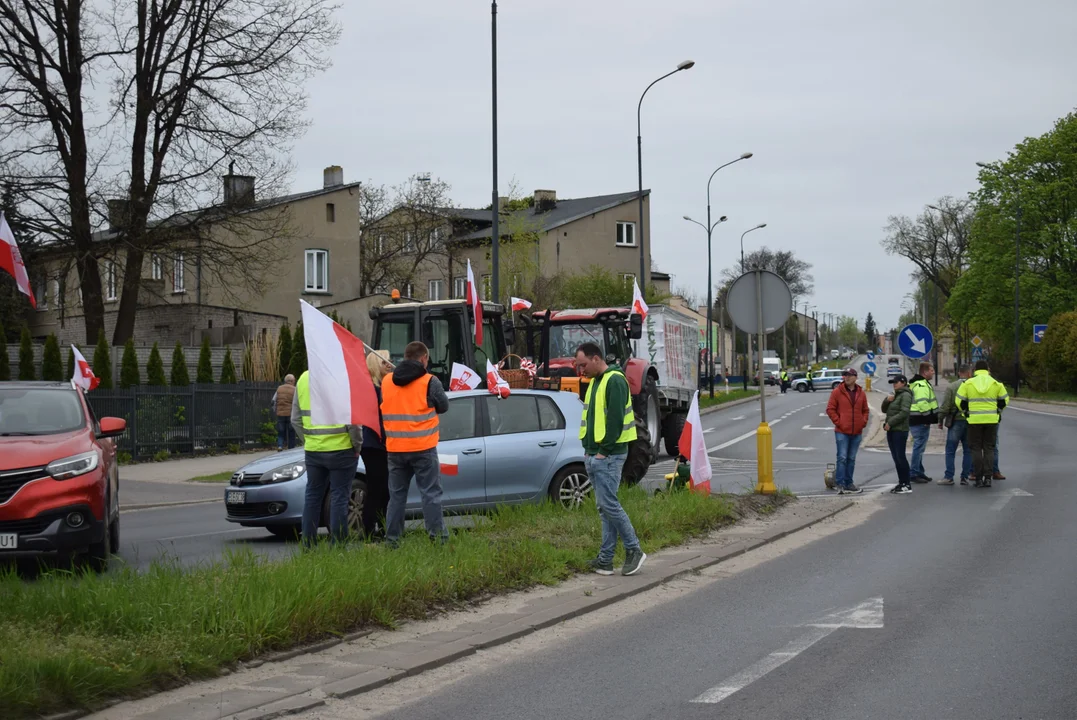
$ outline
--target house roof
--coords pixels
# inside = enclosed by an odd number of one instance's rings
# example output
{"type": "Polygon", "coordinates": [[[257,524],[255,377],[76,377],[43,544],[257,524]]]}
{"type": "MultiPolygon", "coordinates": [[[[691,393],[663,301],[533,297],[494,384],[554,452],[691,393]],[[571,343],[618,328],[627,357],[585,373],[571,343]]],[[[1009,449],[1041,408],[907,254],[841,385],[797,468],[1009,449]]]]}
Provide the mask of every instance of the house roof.
{"type": "MultiPolygon", "coordinates": [[[[536,224],[535,231],[547,232],[585,217],[634,201],[638,198],[638,191],[573,199],[558,199],[554,207],[544,212],[536,212],[535,207],[501,214],[503,219],[531,221],[536,224]]],[[[452,241],[480,240],[491,238],[491,210],[459,209],[454,211],[456,216],[482,223],[486,225],[467,234],[455,237],[452,241]]],[[[647,197],[650,193],[650,189],[644,189],[643,194],[647,197]]]]}

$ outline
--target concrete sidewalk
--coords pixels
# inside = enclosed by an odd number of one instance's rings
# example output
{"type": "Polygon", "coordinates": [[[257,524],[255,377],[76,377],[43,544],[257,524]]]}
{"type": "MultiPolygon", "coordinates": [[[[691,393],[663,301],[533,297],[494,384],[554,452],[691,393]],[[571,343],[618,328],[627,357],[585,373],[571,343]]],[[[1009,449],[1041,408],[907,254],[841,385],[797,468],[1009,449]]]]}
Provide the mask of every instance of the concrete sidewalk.
{"type": "Polygon", "coordinates": [[[221,500],[225,483],[200,483],[190,482],[192,478],[234,471],[252,461],[275,453],[275,451],[258,451],[260,452],[174,459],[162,462],[150,462],[120,467],[121,510],[133,510],[184,504],[216,502],[221,500]]]}

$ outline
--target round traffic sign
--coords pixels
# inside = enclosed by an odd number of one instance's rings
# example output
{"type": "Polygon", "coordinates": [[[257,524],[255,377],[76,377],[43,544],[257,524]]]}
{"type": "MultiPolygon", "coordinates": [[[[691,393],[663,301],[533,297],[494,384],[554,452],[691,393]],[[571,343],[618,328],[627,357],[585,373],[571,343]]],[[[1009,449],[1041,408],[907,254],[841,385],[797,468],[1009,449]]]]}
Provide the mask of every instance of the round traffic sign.
{"type": "Polygon", "coordinates": [[[783,326],[791,314],[792,295],[786,282],[777,274],[766,270],[747,271],[734,281],[727,294],[727,310],[736,326],[741,330],[748,333],[770,332],[783,326]],[[759,306],[760,297],[762,301],[761,313],[759,306]],[[760,314],[763,327],[760,329],[760,314]]]}
{"type": "Polygon", "coordinates": [[[875,353],[871,352],[867,352],[866,355],[868,361],[873,361],[875,358],[875,353]]]}
{"type": "Polygon", "coordinates": [[[913,323],[902,329],[898,337],[899,349],[903,355],[911,359],[917,359],[927,356],[933,347],[933,338],[929,329],[921,324],[913,323]]]}
{"type": "Polygon", "coordinates": [[[861,368],[864,373],[868,375],[874,375],[877,368],[875,363],[869,361],[862,364],[861,368]]]}

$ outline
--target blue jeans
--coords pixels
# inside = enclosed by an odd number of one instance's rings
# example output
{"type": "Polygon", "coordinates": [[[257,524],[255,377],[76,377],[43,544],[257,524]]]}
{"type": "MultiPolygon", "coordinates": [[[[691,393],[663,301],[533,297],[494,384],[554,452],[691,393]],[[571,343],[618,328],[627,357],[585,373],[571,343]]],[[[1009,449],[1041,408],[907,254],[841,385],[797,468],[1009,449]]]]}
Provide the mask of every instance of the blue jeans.
{"type": "Polygon", "coordinates": [[[906,457],[906,449],[909,432],[903,431],[887,431],[887,442],[894,462],[899,484],[906,485],[910,485],[910,467],[908,459],[906,457]]]}
{"type": "Polygon", "coordinates": [[[910,434],[913,440],[913,446],[910,467],[911,477],[927,477],[926,473],[923,466],[923,456],[930,433],[931,425],[915,425],[910,428],[910,434]]]}
{"type": "Polygon", "coordinates": [[[323,500],[327,491],[330,495],[330,509],[329,518],[330,540],[334,542],[345,540],[348,534],[348,509],[352,485],[356,473],[357,461],[354,449],[320,452],[306,451],[305,458],[307,479],[302,520],[302,535],[304,543],[310,545],[316,541],[322,513],[323,500]]]}
{"type": "Polygon", "coordinates": [[[956,454],[959,444],[962,451],[962,460],[961,479],[967,479],[971,473],[972,465],[972,458],[968,443],[968,423],[959,418],[955,418],[947,433],[945,459],[945,479],[954,480],[956,454]]]}
{"type": "Polygon", "coordinates": [[[277,434],[277,445],[278,449],[283,449],[286,444],[287,449],[293,449],[296,445],[296,437],[294,429],[291,425],[290,416],[277,416],[276,424],[277,434]]]}
{"type": "Polygon", "coordinates": [[[602,543],[597,558],[602,562],[612,562],[619,536],[626,551],[639,549],[640,545],[629,518],[620,503],[617,495],[622,471],[627,455],[623,454],[598,458],[594,456],[585,456],[585,468],[594,488],[602,529],[602,543]]]}
{"type": "Polygon", "coordinates": [[[440,464],[436,447],[427,450],[412,452],[388,452],[388,473],[389,501],[386,516],[386,539],[391,542],[399,541],[404,531],[405,510],[411,481],[413,474],[422,499],[422,510],[426,529],[431,538],[448,538],[448,533],[444,523],[441,503],[443,494],[440,479],[440,464]]]}
{"type": "Polygon", "coordinates": [[[835,432],[837,454],[835,474],[835,482],[838,487],[850,488],[854,485],[853,478],[857,453],[862,438],[860,434],[851,435],[835,432]]]}

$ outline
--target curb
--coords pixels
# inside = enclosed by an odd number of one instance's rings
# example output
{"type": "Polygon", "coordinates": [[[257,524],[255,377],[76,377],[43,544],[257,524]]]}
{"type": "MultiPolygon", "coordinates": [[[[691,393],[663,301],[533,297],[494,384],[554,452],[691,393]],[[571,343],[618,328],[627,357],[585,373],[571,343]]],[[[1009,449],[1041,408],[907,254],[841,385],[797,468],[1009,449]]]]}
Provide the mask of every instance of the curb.
{"type": "Polygon", "coordinates": [[[179,507],[186,506],[221,502],[220,498],[215,498],[211,499],[174,501],[125,505],[120,508],[121,513],[133,511],[160,508],[179,507]]]}
{"type": "MultiPolygon", "coordinates": [[[[329,698],[342,699],[374,690],[392,682],[443,666],[482,650],[502,645],[541,630],[664,585],[674,580],[737,557],[822,522],[852,507],[856,503],[847,500],[789,525],[758,538],[736,541],[709,555],[704,548],[699,555],[672,564],[659,576],[619,587],[612,584],[595,591],[593,595],[568,597],[554,596],[537,600],[532,611],[472,631],[431,633],[446,636],[439,642],[406,641],[403,645],[423,646],[406,652],[394,652],[391,647],[365,650],[379,661],[357,666],[355,674],[345,678],[325,678],[326,683],[258,705],[237,710],[230,716],[242,720],[268,720],[302,712],[325,705],[329,698]]],[[[370,633],[366,630],[283,652],[243,664],[252,668],[268,662],[285,660],[344,643],[370,633]]],[[[662,553],[655,553],[655,562],[662,560],[662,553]]]]}
{"type": "Polygon", "coordinates": [[[750,403],[758,403],[758,396],[754,397],[744,398],[701,409],[699,414],[702,416],[716,412],[721,410],[739,405],[750,403]]]}

